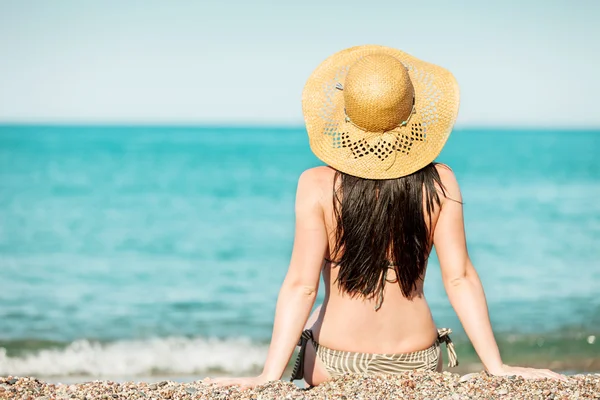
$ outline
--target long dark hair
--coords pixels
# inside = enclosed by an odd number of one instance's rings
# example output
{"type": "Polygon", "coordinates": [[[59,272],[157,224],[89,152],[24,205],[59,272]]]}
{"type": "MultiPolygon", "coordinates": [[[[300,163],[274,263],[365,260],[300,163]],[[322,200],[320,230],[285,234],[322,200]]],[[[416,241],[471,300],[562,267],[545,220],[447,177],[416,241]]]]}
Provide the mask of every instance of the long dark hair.
{"type": "Polygon", "coordinates": [[[359,178],[337,171],[334,180],[334,210],[337,226],[335,234],[335,245],[330,256],[339,266],[337,282],[341,289],[353,296],[372,297],[384,286],[388,267],[395,269],[397,280],[405,297],[411,298],[417,282],[424,273],[430,250],[431,236],[427,223],[431,226],[431,215],[436,205],[440,205],[440,199],[436,186],[446,195],[434,162],[412,174],[395,179],[383,180],[374,180],[359,178]]]}

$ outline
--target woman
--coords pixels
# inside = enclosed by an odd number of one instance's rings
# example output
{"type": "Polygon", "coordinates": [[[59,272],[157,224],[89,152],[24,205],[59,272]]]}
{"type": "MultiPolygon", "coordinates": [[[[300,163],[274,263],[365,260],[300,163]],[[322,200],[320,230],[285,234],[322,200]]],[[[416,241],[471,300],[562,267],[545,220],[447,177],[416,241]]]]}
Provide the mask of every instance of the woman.
{"type": "Polygon", "coordinates": [[[345,372],[373,373],[393,373],[415,369],[442,371],[440,343],[447,342],[450,367],[458,363],[446,330],[437,330],[423,292],[423,284],[429,255],[434,245],[440,262],[443,280],[449,299],[486,370],[493,375],[519,375],[529,378],[563,378],[552,371],[506,366],[502,361],[493,335],[482,285],[467,253],[461,195],[455,176],[449,167],[433,163],[448,138],[458,113],[459,91],[455,79],[447,70],[415,58],[401,51],[381,46],[359,46],[336,53],[321,64],[310,77],[303,92],[303,109],[312,152],[328,165],[306,170],[299,179],[296,202],[296,231],[290,265],[278,297],[272,339],[263,372],[259,377],[206,379],[217,384],[250,387],[281,378],[299,339],[301,347],[293,378],[304,378],[309,385],[317,385],[345,372]],[[325,282],[325,300],[306,324],[316,296],[321,272],[325,282]]]}

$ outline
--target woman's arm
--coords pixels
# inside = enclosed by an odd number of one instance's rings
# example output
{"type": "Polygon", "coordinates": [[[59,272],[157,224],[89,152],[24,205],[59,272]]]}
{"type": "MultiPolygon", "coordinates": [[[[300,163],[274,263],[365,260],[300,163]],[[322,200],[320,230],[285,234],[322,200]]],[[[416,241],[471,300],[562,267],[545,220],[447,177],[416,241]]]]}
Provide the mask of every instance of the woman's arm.
{"type": "Polygon", "coordinates": [[[503,364],[497,344],[494,337],[489,317],[486,299],[480,279],[468,255],[465,236],[461,193],[453,171],[441,165],[438,169],[447,197],[443,199],[440,213],[434,233],[434,243],[440,263],[444,285],[451,304],[455,310],[465,330],[484,366],[489,373],[496,375],[521,375],[525,377],[542,377],[562,378],[562,376],[551,371],[507,366],[503,364]]]}
{"type": "Polygon", "coordinates": [[[279,293],[276,309],[274,326],[271,343],[263,373],[268,380],[280,379],[298,341],[302,331],[307,321],[316,298],[320,273],[328,243],[321,202],[322,195],[318,181],[318,170],[313,170],[304,171],[299,180],[296,199],[296,224],[294,244],[289,269],[279,293]]]}
{"type": "Polygon", "coordinates": [[[221,385],[238,385],[244,387],[251,387],[272,380],[280,379],[291,357],[314,304],[316,298],[320,274],[328,244],[321,200],[323,195],[319,181],[321,177],[319,169],[311,169],[306,171],[300,176],[297,189],[295,210],[296,218],[295,236],[291,259],[286,277],[279,292],[276,308],[273,332],[266,362],[262,374],[253,378],[219,378],[205,381],[217,383],[221,385]]]}

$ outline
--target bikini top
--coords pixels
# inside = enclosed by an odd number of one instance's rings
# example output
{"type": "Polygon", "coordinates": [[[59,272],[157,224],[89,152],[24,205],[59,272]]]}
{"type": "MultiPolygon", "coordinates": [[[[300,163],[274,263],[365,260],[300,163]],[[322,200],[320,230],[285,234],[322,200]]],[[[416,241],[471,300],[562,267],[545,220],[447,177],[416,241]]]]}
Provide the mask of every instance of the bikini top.
{"type": "MultiPolygon", "coordinates": [[[[388,265],[386,267],[384,280],[383,280],[378,291],[377,298],[377,302],[374,308],[376,312],[381,308],[383,300],[384,294],[384,288],[385,282],[393,283],[397,283],[398,281],[397,276],[394,280],[390,280],[386,277],[390,269],[394,269],[395,265],[392,262],[388,261],[388,265]]],[[[338,263],[325,257],[325,261],[332,264],[338,264],[338,263]]]]}

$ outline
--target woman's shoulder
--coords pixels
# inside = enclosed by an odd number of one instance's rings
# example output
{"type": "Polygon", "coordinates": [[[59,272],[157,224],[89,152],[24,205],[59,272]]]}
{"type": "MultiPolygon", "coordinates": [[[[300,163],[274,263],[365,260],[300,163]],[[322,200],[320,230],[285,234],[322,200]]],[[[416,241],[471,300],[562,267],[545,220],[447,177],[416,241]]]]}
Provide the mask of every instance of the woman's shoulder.
{"type": "Polygon", "coordinates": [[[328,166],[320,166],[316,167],[310,168],[302,172],[299,178],[299,183],[305,183],[308,185],[316,186],[325,185],[331,185],[333,181],[335,174],[335,170],[328,166]]]}
{"type": "Polygon", "coordinates": [[[435,167],[442,180],[446,179],[447,180],[454,179],[455,181],[455,175],[453,171],[449,165],[448,164],[440,163],[435,163],[435,167]]]}
{"type": "Polygon", "coordinates": [[[442,185],[441,192],[446,196],[442,196],[456,201],[461,202],[462,198],[459,185],[455,174],[453,170],[447,164],[437,163],[436,162],[435,166],[441,181],[442,185]]]}
{"type": "Polygon", "coordinates": [[[321,200],[325,195],[331,191],[335,175],[335,170],[327,166],[316,167],[310,168],[302,172],[298,180],[297,195],[303,197],[311,197],[316,200],[317,199],[321,200]]]}

